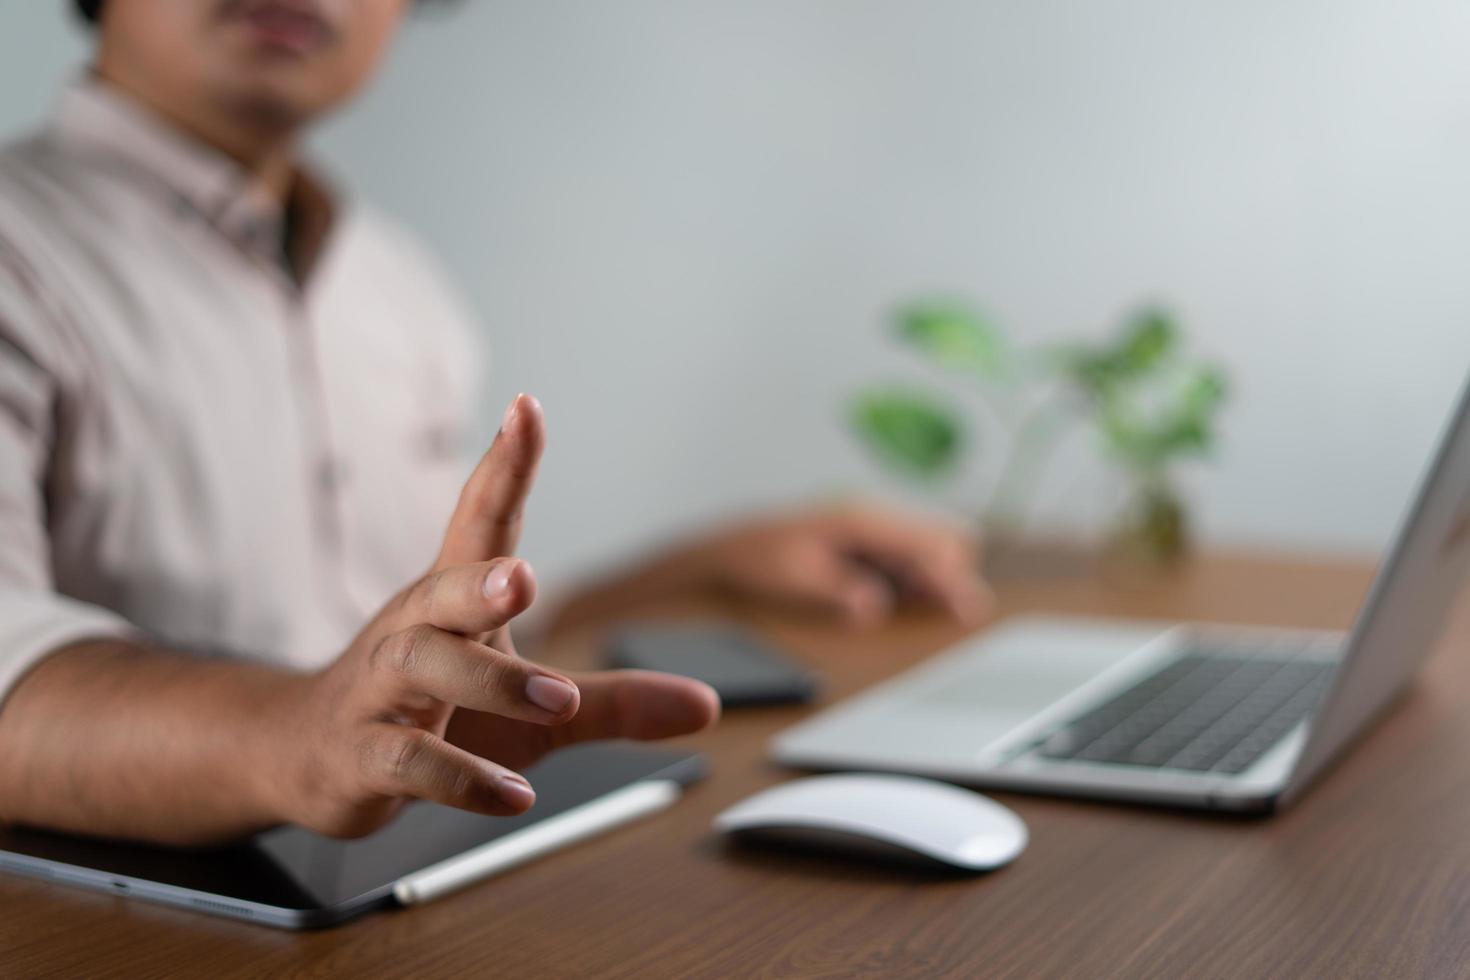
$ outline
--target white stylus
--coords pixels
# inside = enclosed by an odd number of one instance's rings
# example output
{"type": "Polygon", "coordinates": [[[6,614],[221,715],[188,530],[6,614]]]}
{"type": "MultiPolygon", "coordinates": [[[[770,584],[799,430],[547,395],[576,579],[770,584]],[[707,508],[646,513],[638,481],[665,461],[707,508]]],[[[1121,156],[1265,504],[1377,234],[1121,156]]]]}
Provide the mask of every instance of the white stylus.
{"type": "Polygon", "coordinates": [[[550,852],[666,808],[678,799],[683,788],[673,780],[641,780],[615,791],[402,878],[394,885],[394,894],[402,905],[420,904],[550,852]]]}

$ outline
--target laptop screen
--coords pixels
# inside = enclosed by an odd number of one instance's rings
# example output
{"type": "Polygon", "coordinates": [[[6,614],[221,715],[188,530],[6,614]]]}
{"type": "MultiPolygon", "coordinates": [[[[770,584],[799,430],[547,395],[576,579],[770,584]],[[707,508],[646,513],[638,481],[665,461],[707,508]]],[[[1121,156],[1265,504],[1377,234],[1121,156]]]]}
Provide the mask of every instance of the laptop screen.
{"type": "Polygon", "coordinates": [[[1470,384],[1468,380],[1458,399],[1443,436],[1365,601],[1332,686],[1313,720],[1308,738],[1283,798],[1293,796],[1400,691],[1437,642],[1470,567],[1470,384]]]}

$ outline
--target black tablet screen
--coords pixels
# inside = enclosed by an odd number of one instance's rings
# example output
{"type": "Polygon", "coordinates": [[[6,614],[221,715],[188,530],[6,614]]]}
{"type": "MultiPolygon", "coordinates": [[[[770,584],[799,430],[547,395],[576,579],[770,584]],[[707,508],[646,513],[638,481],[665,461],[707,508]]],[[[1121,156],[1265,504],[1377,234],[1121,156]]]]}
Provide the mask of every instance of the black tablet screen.
{"type": "Polygon", "coordinates": [[[185,850],[116,843],[22,829],[0,831],[1,852],[288,909],[317,909],[338,905],[389,887],[399,878],[642,779],[657,776],[687,783],[702,775],[702,760],[694,755],[605,743],[564,749],[525,772],[538,794],[531,811],[517,817],[486,817],[423,802],[410,805],[392,824],[368,837],[344,842],[294,827],[278,828],[233,847],[185,850]]]}

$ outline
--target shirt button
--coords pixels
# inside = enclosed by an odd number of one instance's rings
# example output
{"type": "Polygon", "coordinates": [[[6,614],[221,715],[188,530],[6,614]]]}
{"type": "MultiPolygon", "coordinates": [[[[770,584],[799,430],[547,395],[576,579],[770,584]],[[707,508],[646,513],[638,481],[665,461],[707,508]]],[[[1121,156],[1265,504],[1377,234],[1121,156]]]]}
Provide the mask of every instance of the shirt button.
{"type": "Polygon", "coordinates": [[[460,448],[464,441],[457,426],[451,424],[430,424],[421,432],[418,447],[423,456],[430,460],[452,459],[459,455],[460,448]]]}
{"type": "Polygon", "coordinates": [[[328,493],[339,491],[346,484],[348,476],[348,468],[344,461],[327,458],[320,461],[318,465],[318,484],[321,490],[328,493]]]}

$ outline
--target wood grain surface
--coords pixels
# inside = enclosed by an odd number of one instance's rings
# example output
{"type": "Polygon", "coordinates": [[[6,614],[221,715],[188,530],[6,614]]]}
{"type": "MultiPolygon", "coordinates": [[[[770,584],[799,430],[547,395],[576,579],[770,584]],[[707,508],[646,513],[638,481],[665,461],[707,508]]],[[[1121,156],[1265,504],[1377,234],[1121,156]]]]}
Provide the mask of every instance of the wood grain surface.
{"type": "MultiPolygon", "coordinates": [[[[718,729],[686,742],[710,754],[714,774],[669,812],[420,908],[379,914],[331,931],[293,934],[53,884],[0,876],[0,977],[853,977],[1470,977],[1470,612],[1462,603],[1448,634],[1413,692],[1293,809],[1267,820],[1225,817],[998,793],[1030,824],[1031,846],[1011,867],[984,877],[928,874],[799,853],[730,848],[708,829],[717,811],[790,775],[765,760],[765,740],[812,709],[759,709],[729,714],[718,729]]],[[[1004,581],[998,617],[1038,610],[1322,627],[1347,627],[1369,580],[1369,565],[1221,556],[1196,561],[1171,575],[1130,580],[1039,574],[1004,581]]],[[[894,673],[962,638],[943,623],[915,616],[871,635],[748,615],[744,618],[827,675],[829,701],[894,673]]],[[[595,630],[561,638],[547,658],[569,666],[587,663],[597,646],[595,630]]]]}

